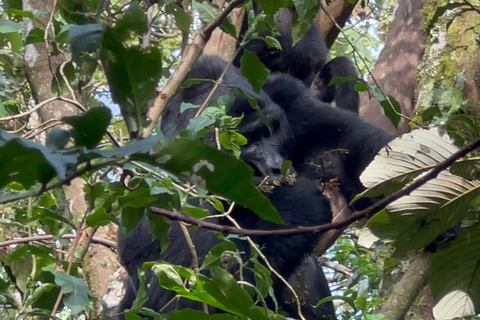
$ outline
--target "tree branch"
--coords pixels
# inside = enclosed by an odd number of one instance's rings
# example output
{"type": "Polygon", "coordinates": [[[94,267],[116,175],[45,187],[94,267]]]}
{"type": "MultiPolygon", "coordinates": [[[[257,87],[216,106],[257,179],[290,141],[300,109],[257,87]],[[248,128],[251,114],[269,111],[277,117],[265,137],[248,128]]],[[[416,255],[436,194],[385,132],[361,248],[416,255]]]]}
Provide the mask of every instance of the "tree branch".
{"type": "Polygon", "coordinates": [[[278,229],[272,230],[258,230],[238,228],[212,223],[194,218],[182,212],[174,212],[155,207],[149,207],[153,213],[162,215],[172,220],[185,222],[191,224],[210,230],[243,236],[280,235],[290,235],[311,232],[324,232],[330,230],[343,228],[348,226],[352,223],[365,218],[369,218],[393,202],[409,194],[430,180],[434,179],[441,171],[445,170],[449,167],[457,160],[466,155],[480,146],[480,139],[477,140],[455,153],[445,160],[437,165],[433,169],[423,176],[419,178],[403,189],[396,192],[390,196],[379,201],[364,210],[354,212],[350,217],[340,221],[321,225],[309,226],[301,226],[293,228],[278,229]]]}
{"type": "MultiPolygon", "coordinates": [[[[5,241],[0,243],[0,247],[4,247],[17,244],[32,242],[37,241],[42,241],[53,240],[56,238],[52,235],[40,235],[36,236],[21,238],[17,238],[10,240],[5,241]]],[[[97,237],[93,237],[91,242],[99,244],[112,249],[117,249],[117,245],[115,241],[112,241],[105,239],[97,237]]],[[[75,239],[77,235],[73,234],[65,234],[60,237],[60,239],[75,239]]]]}
{"type": "Polygon", "coordinates": [[[191,44],[185,54],[182,58],[177,68],[167,81],[157,96],[154,103],[153,107],[148,110],[147,117],[150,121],[143,131],[143,138],[148,137],[151,133],[164,108],[173,96],[196,60],[197,60],[204,48],[214,29],[220,25],[224,18],[225,18],[231,13],[233,9],[244,3],[247,0],[234,0],[213,20],[202,29],[197,31],[191,44]]]}

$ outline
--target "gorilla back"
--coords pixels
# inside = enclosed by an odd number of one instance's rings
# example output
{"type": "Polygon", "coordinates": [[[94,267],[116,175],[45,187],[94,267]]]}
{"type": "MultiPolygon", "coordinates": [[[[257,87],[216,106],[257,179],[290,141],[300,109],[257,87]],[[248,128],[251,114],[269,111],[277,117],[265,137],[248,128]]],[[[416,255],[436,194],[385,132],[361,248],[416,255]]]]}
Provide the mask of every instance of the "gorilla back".
{"type": "MultiPolygon", "coordinates": [[[[248,145],[242,148],[241,158],[254,168],[257,179],[261,180],[266,175],[275,175],[279,173],[283,162],[283,147],[293,135],[284,110],[274,103],[265,92],[255,93],[246,79],[241,76],[236,68],[230,67],[225,74],[221,85],[214,94],[213,99],[231,91],[233,87],[239,87],[250,96],[255,98],[263,114],[259,116],[245,97],[237,96],[228,113],[234,115],[245,115],[238,129],[249,139],[248,145]],[[266,129],[265,120],[270,124],[270,130],[266,129]]],[[[330,301],[317,308],[312,307],[321,299],[331,294],[323,272],[311,254],[318,238],[318,234],[302,234],[291,236],[259,236],[251,238],[260,246],[273,267],[297,289],[302,301],[302,312],[307,319],[335,319],[333,305],[330,301]]],[[[329,203],[318,189],[313,181],[305,178],[298,178],[294,185],[284,184],[275,188],[267,195],[284,220],[284,225],[278,225],[264,221],[250,211],[238,206],[233,210],[232,215],[242,227],[249,228],[270,229],[321,224],[330,222],[332,218],[329,203]]],[[[191,254],[178,223],[172,221],[172,229],[170,233],[171,245],[164,253],[160,252],[160,244],[157,239],[152,243],[148,221],[145,217],[140,224],[126,237],[119,235],[119,256],[130,277],[120,311],[130,308],[138,290],[139,282],[136,270],[146,261],[162,260],[174,264],[190,267],[191,261],[191,254]]],[[[195,111],[190,109],[180,113],[180,104],[184,102],[200,105],[214,86],[213,81],[205,81],[185,89],[167,105],[162,118],[162,130],[167,137],[175,137],[187,126],[195,111]]],[[[186,308],[202,309],[199,303],[184,299],[164,307],[176,296],[173,292],[162,289],[154,275],[149,272],[147,291],[149,298],[144,306],[165,312],[186,308]]],[[[203,57],[194,66],[187,78],[218,80],[227,64],[218,57],[203,57]]],[[[201,263],[209,250],[219,242],[215,234],[202,229],[198,229],[191,234],[201,263]]],[[[298,317],[296,306],[288,291],[280,280],[273,278],[273,285],[279,305],[283,313],[291,317],[298,317]]],[[[245,252],[248,258],[250,249],[245,241],[236,240],[239,250],[245,252]]],[[[246,281],[255,283],[254,276],[247,271],[244,276],[246,281]]],[[[268,308],[274,308],[274,302],[267,298],[268,308]]],[[[206,136],[206,144],[211,140],[206,136]]],[[[217,223],[226,223],[217,219],[217,223]]]]}

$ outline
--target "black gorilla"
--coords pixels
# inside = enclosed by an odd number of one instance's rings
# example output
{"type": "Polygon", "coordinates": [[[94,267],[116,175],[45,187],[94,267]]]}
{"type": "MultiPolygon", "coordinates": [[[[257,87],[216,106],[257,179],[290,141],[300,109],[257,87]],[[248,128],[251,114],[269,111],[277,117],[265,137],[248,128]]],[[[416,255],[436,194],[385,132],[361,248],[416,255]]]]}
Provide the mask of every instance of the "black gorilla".
{"type": "Polygon", "coordinates": [[[331,80],[336,77],[358,77],[355,67],[350,59],[344,56],[340,56],[330,60],[314,78],[310,88],[313,94],[320,100],[326,103],[330,103],[335,102],[336,107],[354,112],[358,114],[359,104],[359,94],[354,90],[355,81],[348,81],[341,84],[329,85],[331,80]]]}
{"type": "Polygon", "coordinates": [[[270,77],[263,89],[270,97],[276,103],[285,111],[292,130],[292,136],[285,148],[290,160],[298,173],[310,179],[322,179],[323,170],[318,170],[319,162],[325,150],[339,149],[344,150],[341,171],[336,173],[340,181],[340,187],[345,197],[349,201],[364,188],[359,179],[360,174],[373,159],[376,154],[394,138],[381,129],[360,119],[356,113],[340,108],[334,108],[314,97],[309,89],[296,79],[290,76],[282,74],[277,74],[270,77]]]}
{"type": "MultiPolygon", "coordinates": [[[[306,85],[310,87],[315,96],[324,102],[331,103],[335,101],[336,107],[358,113],[359,101],[359,94],[354,90],[355,81],[348,81],[342,84],[329,86],[330,81],[336,77],[358,77],[355,67],[350,59],[346,57],[337,57],[328,61],[329,52],[324,39],[316,26],[312,25],[305,35],[300,41],[293,45],[292,28],[292,11],[287,8],[281,8],[273,15],[274,23],[280,33],[277,39],[281,43],[282,50],[270,47],[263,40],[257,39],[251,40],[245,45],[245,49],[249,50],[256,54],[262,62],[270,71],[275,72],[287,73],[300,80],[306,85]]],[[[244,33],[248,27],[246,20],[242,27],[244,33]]],[[[241,63],[239,58],[234,63],[237,67],[241,63]]],[[[267,32],[261,32],[260,36],[268,36],[267,32]]],[[[256,13],[260,13],[260,8],[256,7],[256,13]]]]}
{"type": "MultiPolygon", "coordinates": [[[[255,99],[262,110],[262,115],[253,109],[244,97],[237,96],[228,113],[235,115],[244,114],[244,118],[239,127],[240,131],[249,138],[249,143],[242,151],[241,156],[244,161],[252,165],[258,178],[268,175],[278,175],[284,158],[282,148],[293,137],[289,122],[283,109],[273,102],[264,91],[257,95],[244,77],[232,66],[225,75],[221,85],[212,98],[216,98],[230,91],[232,87],[238,87],[255,99]],[[265,118],[269,122],[271,130],[265,129],[265,118]]],[[[290,236],[261,236],[252,238],[255,242],[264,248],[264,253],[274,268],[282,274],[298,292],[302,301],[302,312],[307,319],[335,319],[333,305],[330,301],[317,308],[312,307],[321,299],[330,295],[327,281],[321,268],[310,254],[315,246],[318,235],[313,233],[290,236]]],[[[332,218],[329,203],[311,179],[298,178],[294,185],[282,184],[267,195],[282,217],[285,224],[281,226],[262,220],[248,210],[238,206],[231,215],[245,228],[271,229],[297,226],[316,225],[330,222],[332,218]]],[[[137,269],[146,261],[161,260],[189,267],[191,263],[191,256],[183,235],[177,223],[172,222],[171,245],[165,252],[161,253],[159,240],[152,242],[148,221],[145,217],[138,226],[126,237],[119,235],[118,248],[120,259],[130,275],[125,295],[119,308],[120,311],[130,308],[135,297],[139,284],[137,269]]],[[[201,104],[213,86],[212,81],[206,81],[185,89],[167,105],[162,117],[162,130],[167,137],[175,137],[188,123],[196,111],[190,109],[180,114],[180,106],[182,102],[201,104]]],[[[224,61],[217,57],[203,57],[195,65],[187,77],[217,80],[227,65],[224,61]]],[[[145,306],[159,311],[176,295],[163,289],[158,285],[158,281],[152,274],[148,274],[147,279],[148,283],[147,290],[149,298],[145,306]]],[[[198,228],[192,235],[199,258],[202,260],[210,249],[219,242],[214,234],[198,228]]],[[[296,306],[289,292],[279,280],[274,278],[274,287],[276,296],[282,311],[292,317],[297,317],[296,306]]],[[[186,308],[200,309],[201,305],[190,300],[183,299],[168,306],[163,312],[186,308]]],[[[249,253],[249,248],[244,241],[236,241],[240,250],[249,253]]],[[[254,283],[253,275],[245,274],[247,281],[254,283]]]]}

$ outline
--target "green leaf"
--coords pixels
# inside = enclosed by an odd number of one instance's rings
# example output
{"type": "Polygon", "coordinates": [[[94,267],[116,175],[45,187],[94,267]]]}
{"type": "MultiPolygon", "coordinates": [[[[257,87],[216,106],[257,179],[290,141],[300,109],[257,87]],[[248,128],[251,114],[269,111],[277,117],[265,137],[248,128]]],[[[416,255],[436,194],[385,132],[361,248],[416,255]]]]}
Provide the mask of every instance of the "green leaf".
{"type": "Polygon", "coordinates": [[[25,41],[25,45],[44,42],[44,30],[37,28],[33,28],[28,34],[25,41]]]}
{"type": "Polygon", "coordinates": [[[40,11],[35,13],[37,14],[33,14],[33,12],[29,11],[25,11],[11,8],[11,9],[6,10],[6,12],[13,16],[19,16],[24,18],[28,18],[34,21],[43,26],[45,26],[45,25],[42,20],[38,18],[39,15],[46,12],[40,11]]]}
{"type": "Polygon", "coordinates": [[[111,110],[106,107],[97,107],[99,108],[94,108],[84,113],[77,116],[72,116],[61,118],[65,123],[70,124],[73,128],[71,132],[77,146],[87,147],[87,149],[91,149],[98,145],[106,131],[112,117],[111,110]]]}
{"type": "Polygon", "coordinates": [[[94,52],[100,48],[100,44],[103,36],[104,30],[104,26],[101,24],[85,24],[83,25],[72,25],[69,30],[69,37],[68,41],[70,45],[70,49],[72,53],[73,60],[78,63],[83,52],[91,53],[94,52]]]}
{"type": "Polygon", "coordinates": [[[264,12],[267,14],[272,15],[278,11],[281,7],[285,7],[289,8],[293,6],[293,4],[292,0],[258,0],[255,2],[262,3],[264,8],[264,12]]]}
{"type": "Polygon", "coordinates": [[[86,218],[86,222],[89,227],[97,227],[106,225],[111,222],[115,222],[116,220],[114,215],[112,214],[107,213],[105,208],[101,207],[97,209],[91,214],[86,218]]]}
{"type": "MultiPolygon", "coordinates": [[[[454,175],[447,171],[443,171],[439,175],[411,193],[390,204],[387,208],[370,219],[368,225],[374,234],[379,237],[395,240],[395,257],[400,257],[411,251],[422,249],[447,230],[454,226],[476,207],[480,197],[480,181],[470,181],[454,175]]],[[[453,154],[458,150],[449,139],[440,135],[437,129],[429,130],[416,130],[392,141],[387,149],[383,149],[361,176],[361,181],[367,186],[374,186],[378,191],[383,190],[381,194],[388,195],[411,181],[420,174],[430,169],[453,154]]]]}
{"type": "Polygon", "coordinates": [[[187,32],[190,30],[191,20],[192,19],[190,15],[185,12],[183,8],[174,3],[172,3],[166,6],[165,7],[165,11],[166,13],[174,15],[176,24],[181,31],[187,32]]]}
{"type": "Polygon", "coordinates": [[[250,51],[245,49],[240,61],[241,64],[240,69],[241,74],[246,78],[252,86],[254,90],[258,93],[260,92],[267,79],[270,74],[270,72],[260,60],[257,55],[250,51]]]}
{"type": "MultiPolygon", "coordinates": [[[[448,293],[456,290],[460,290],[467,294],[475,306],[476,311],[480,306],[480,224],[477,223],[468,228],[462,229],[458,235],[458,239],[448,243],[448,248],[441,250],[431,256],[431,267],[429,277],[429,281],[433,297],[437,301],[448,293]]],[[[450,306],[457,308],[461,306],[450,306]]]]}
{"type": "Polygon", "coordinates": [[[183,310],[171,313],[170,316],[172,320],[193,320],[191,319],[200,320],[239,320],[242,319],[234,315],[226,314],[217,314],[209,315],[202,311],[189,309],[185,309],[183,310]]]}
{"type": "Polygon", "coordinates": [[[77,314],[83,311],[88,309],[89,305],[89,296],[93,296],[93,293],[88,288],[84,279],[71,276],[66,274],[62,272],[55,272],[55,283],[61,287],[63,293],[67,294],[67,298],[63,299],[63,303],[72,311],[72,314],[77,314]]]}
{"type": "Polygon", "coordinates": [[[130,131],[138,133],[143,124],[148,107],[148,101],[156,97],[156,89],[160,77],[161,65],[161,55],[157,47],[151,48],[147,51],[140,48],[124,48],[122,43],[116,39],[112,30],[107,29],[102,40],[101,58],[110,88],[113,101],[119,105],[120,109],[130,131]]]}
{"type": "Polygon", "coordinates": [[[400,120],[401,110],[400,104],[393,97],[389,95],[385,98],[384,99],[384,95],[377,87],[373,87],[373,92],[375,97],[379,100],[380,104],[384,110],[385,114],[390,120],[395,127],[396,128],[397,128],[400,120]]]}
{"type": "Polygon", "coordinates": [[[222,22],[220,26],[220,29],[234,38],[237,38],[237,34],[235,26],[232,22],[230,17],[228,15],[226,18],[222,20],[222,22]]]}
{"type": "Polygon", "coordinates": [[[22,29],[21,24],[18,23],[14,21],[4,19],[0,19],[0,34],[13,33],[18,32],[22,29]]]}
{"type": "Polygon", "coordinates": [[[138,2],[134,1],[128,7],[123,17],[117,24],[114,30],[115,36],[118,40],[122,41],[126,39],[130,31],[135,32],[137,36],[141,36],[146,33],[148,28],[147,23],[147,18],[144,11],[140,6],[138,2]]]}
{"type": "Polygon", "coordinates": [[[253,169],[241,161],[232,156],[208,146],[198,141],[193,141],[186,139],[176,139],[178,140],[166,142],[162,147],[161,150],[155,153],[156,158],[153,162],[169,171],[189,177],[192,182],[201,186],[206,184],[206,188],[213,192],[227,197],[239,204],[253,211],[263,219],[279,223],[283,220],[267,198],[252,184],[253,169]]]}
{"type": "Polygon", "coordinates": [[[296,11],[293,12],[292,23],[292,28],[293,46],[302,39],[311,27],[314,20],[319,10],[319,2],[315,0],[294,0],[296,11]]]}
{"type": "Polygon", "coordinates": [[[217,7],[211,5],[206,2],[202,2],[192,1],[192,5],[194,10],[199,13],[200,20],[201,20],[203,24],[207,24],[213,20],[217,15],[219,11],[217,7]]]}
{"type": "Polygon", "coordinates": [[[275,38],[271,36],[266,36],[264,39],[264,40],[267,44],[269,46],[278,50],[282,50],[282,47],[279,41],[275,38]]]}
{"type": "MultiPolygon", "coordinates": [[[[185,131],[186,134],[181,134],[182,137],[186,137],[192,139],[196,139],[202,137],[204,134],[201,133],[207,133],[203,130],[215,123],[215,119],[209,118],[202,115],[201,115],[197,118],[190,119],[185,131]]],[[[207,132],[209,131],[208,129],[207,132]]]]}
{"type": "Polygon", "coordinates": [[[22,138],[18,136],[10,134],[4,131],[0,131],[0,188],[12,182],[17,182],[23,185],[26,189],[38,182],[44,184],[50,181],[57,174],[62,180],[73,174],[76,167],[76,163],[77,159],[76,155],[66,155],[53,153],[47,148],[30,140],[22,138]]]}
{"type": "Polygon", "coordinates": [[[234,252],[238,252],[237,245],[233,242],[228,240],[224,240],[223,242],[213,247],[207,254],[204,259],[201,268],[200,266],[200,270],[207,270],[211,268],[212,266],[216,266],[220,267],[221,265],[221,258],[224,252],[229,251],[234,252]]]}

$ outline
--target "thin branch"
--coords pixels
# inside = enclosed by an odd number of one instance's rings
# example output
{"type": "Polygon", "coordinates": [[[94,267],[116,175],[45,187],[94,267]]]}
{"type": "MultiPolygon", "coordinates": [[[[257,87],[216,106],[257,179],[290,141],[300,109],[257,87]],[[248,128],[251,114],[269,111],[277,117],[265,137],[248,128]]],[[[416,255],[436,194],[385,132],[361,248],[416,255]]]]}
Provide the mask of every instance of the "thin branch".
{"type": "Polygon", "coordinates": [[[28,116],[37,110],[49,103],[56,101],[61,101],[69,103],[75,106],[83,111],[87,111],[86,110],[81,104],[74,100],[60,96],[56,96],[58,97],[53,97],[43,101],[39,103],[33,108],[25,112],[11,116],[0,118],[0,121],[7,121],[20,118],[27,116],[28,116]]]}
{"type": "MultiPolygon", "coordinates": [[[[0,247],[4,247],[17,244],[38,241],[47,241],[57,239],[52,235],[39,235],[37,236],[28,237],[20,238],[16,238],[2,242],[0,243],[0,247]]],[[[95,243],[100,244],[111,249],[117,249],[117,245],[115,241],[112,241],[105,239],[97,237],[93,237],[91,242],[95,243]]],[[[75,239],[76,235],[74,234],[65,234],[60,237],[60,239],[75,239]]]]}
{"type": "Polygon", "coordinates": [[[396,192],[390,196],[379,201],[367,208],[361,211],[355,211],[350,217],[338,222],[334,222],[326,224],[313,226],[301,226],[293,228],[270,230],[260,230],[237,228],[229,226],[220,225],[201,220],[196,219],[182,212],[172,212],[161,208],[153,207],[149,209],[154,213],[162,215],[172,220],[185,222],[191,224],[210,230],[243,236],[280,235],[289,235],[313,232],[324,232],[330,230],[344,228],[355,222],[365,218],[369,218],[379,211],[383,209],[388,205],[404,196],[409,194],[430,180],[434,179],[441,171],[445,170],[449,167],[457,160],[480,147],[480,139],[477,140],[455,153],[445,160],[437,165],[433,169],[423,176],[417,179],[403,189],[396,192]]]}
{"type": "Polygon", "coordinates": [[[480,9],[475,6],[467,0],[464,0],[465,3],[475,11],[480,14],[480,9]]]}

